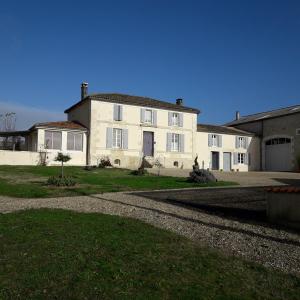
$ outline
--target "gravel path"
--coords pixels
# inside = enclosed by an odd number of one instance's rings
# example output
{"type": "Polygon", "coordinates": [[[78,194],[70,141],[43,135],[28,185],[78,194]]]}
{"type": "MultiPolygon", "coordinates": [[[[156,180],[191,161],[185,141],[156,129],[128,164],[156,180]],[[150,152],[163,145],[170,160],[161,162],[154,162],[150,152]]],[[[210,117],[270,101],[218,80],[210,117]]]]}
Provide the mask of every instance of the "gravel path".
{"type": "Polygon", "coordinates": [[[300,235],[296,233],[276,229],[261,225],[250,224],[224,218],[224,217],[208,214],[203,211],[195,210],[166,203],[152,200],[148,198],[128,193],[107,193],[99,195],[89,196],[37,199],[19,199],[0,196],[0,213],[7,213],[19,210],[34,208],[53,208],[68,209],[81,212],[98,212],[135,218],[151,224],[158,227],[164,228],[185,236],[197,242],[250,260],[259,262],[268,267],[274,267],[282,270],[286,272],[300,275],[300,235]]]}

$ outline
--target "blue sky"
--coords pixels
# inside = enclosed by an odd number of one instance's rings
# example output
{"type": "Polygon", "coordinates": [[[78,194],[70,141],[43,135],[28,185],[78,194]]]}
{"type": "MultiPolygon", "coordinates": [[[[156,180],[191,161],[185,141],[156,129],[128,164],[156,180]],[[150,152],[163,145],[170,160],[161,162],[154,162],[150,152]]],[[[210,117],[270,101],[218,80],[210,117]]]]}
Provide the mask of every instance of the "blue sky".
{"type": "Polygon", "coordinates": [[[25,127],[36,121],[44,121],[64,118],[62,111],[80,98],[80,82],[88,81],[90,92],[118,92],[151,97],[171,101],[183,97],[185,105],[200,108],[199,122],[221,124],[233,119],[236,110],[240,110],[242,115],[268,110],[300,103],[300,1],[257,1],[253,0],[171,1],[164,0],[116,1],[12,1],[1,2],[0,19],[0,113],[12,109],[18,111],[18,127],[25,127]]]}

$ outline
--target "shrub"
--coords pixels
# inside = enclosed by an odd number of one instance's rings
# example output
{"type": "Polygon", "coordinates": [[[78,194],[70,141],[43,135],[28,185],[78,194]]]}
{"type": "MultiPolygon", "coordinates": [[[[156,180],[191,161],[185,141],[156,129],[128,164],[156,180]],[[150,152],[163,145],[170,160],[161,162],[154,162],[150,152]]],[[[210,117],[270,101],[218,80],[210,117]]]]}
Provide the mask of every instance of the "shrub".
{"type": "Polygon", "coordinates": [[[145,169],[138,168],[140,169],[136,170],[134,170],[131,172],[131,176],[132,175],[142,176],[148,174],[148,171],[145,169]]]}
{"type": "Polygon", "coordinates": [[[109,157],[104,157],[100,159],[100,162],[98,166],[100,168],[112,167],[112,165],[110,161],[109,157]]]}
{"type": "Polygon", "coordinates": [[[77,183],[76,182],[73,177],[57,177],[53,176],[49,178],[48,177],[47,183],[48,185],[59,186],[73,186],[77,183]]]}

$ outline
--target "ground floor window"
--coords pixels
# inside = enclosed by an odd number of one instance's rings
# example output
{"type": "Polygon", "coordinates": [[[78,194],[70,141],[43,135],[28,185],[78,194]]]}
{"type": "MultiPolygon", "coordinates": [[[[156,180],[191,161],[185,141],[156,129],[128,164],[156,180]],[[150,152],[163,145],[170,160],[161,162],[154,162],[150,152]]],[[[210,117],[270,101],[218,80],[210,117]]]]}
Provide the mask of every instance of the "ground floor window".
{"type": "Polygon", "coordinates": [[[113,128],[113,148],[122,148],[122,129],[113,128]]]}
{"type": "Polygon", "coordinates": [[[45,138],[44,145],[45,149],[50,149],[61,150],[62,138],[62,134],[61,132],[53,131],[45,131],[45,138]]]}
{"type": "Polygon", "coordinates": [[[83,149],[83,135],[82,133],[78,133],[68,132],[67,135],[67,150],[80,151],[84,150],[83,149]]]}
{"type": "Polygon", "coordinates": [[[238,163],[241,164],[245,164],[245,155],[247,154],[243,153],[238,153],[238,163]]]}

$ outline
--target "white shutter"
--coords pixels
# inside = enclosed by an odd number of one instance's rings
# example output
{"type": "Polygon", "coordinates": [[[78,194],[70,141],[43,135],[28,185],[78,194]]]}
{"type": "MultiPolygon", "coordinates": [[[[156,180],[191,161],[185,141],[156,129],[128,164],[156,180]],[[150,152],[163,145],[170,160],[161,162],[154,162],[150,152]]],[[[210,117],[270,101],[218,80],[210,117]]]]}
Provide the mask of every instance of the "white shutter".
{"type": "Polygon", "coordinates": [[[124,129],[123,128],[122,133],[123,149],[128,149],[128,129],[124,129]]]}
{"type": "Polygon", "coordinates": [[[119,112],[118,114],[119,110],[119,105],[115,104],[114,103],[113,110],[113,119],[116,121],[120,120],[119,119],[119,112]]]}
{"type": "Polygon", "coordinates": [[[249,164],[249,157],[247,153],[245,153],[245,159],[244,164],[247,165],[249,164]]]}
{"type": "Polygon", "coordinates": [[[153,110],[153,125],[155,125],[156,127],[157,123],[157,111],[155,110],[153,110]]]}
{"type": "Polygon", "coordinates": [[[106,148],[108,149],[112,148],[112,128],[110,128],[108,127],[106,131],[106,148]]]}
{"type": "Polygon", "coordinates": [[[222,135],[217,135],[218,143],[218,147],[222,147],[222,135]]]}
{"type": "Polygon", "coordinates": [[[180,139],[180,146],[179,144],[180,148],[180,152],[184,152],[184,141],[185,143],[184,138],[184,134],[181,134],[179,135],[180,139]]]}
{"type": "Polygon", "coordinates": [[[172,112],[168,112],[168,126],[172,126],[172,112]]]}
{"type": "Polygon", "coordinates": [[[140,119],[141,123],[144,123],[145,121],[145,109],[143,108],[141,108],[140,113],[140,119]]]}
{"type": "Polygon", "coordinates": [[[179,113],[178,115],[179,121],[178,119],[179,123],[179,126],[182,127],[183,127],[183,113],[179,113]]]}
{"type": "Polygon", "coordinates": [[[123,106],[121,105],[119,105],[119,120],[122,121],[123,119],[123,106]]]}
{"type": "Polygon", "coordinates": [[[213,142],[212,139],[212,134],[208,134],[208,146],[211,147],[212,147],[213,142]]]}
{"type": "Polygon", "coordinates": [[[169,152],[171,151],[172,135],[172,133],[167,133],[166,146],[166,151],[169,152]]]}
{"type": "Polygon", "coordinates": [[[234,154],[233,152],[234,164],[235,165],[239,164],[238,163],[238,154],[236,151],[234,154]]]}
{"type": "Polygon", "coordinates": [[[249,143],[249,137],[245,137],[245,149],[248,149],[249,143]]]}
{"type": "Polygon", "coordinates": [[[235,139],[235,148],[239,148],[239,136],[236,136],[235,139]]]}

